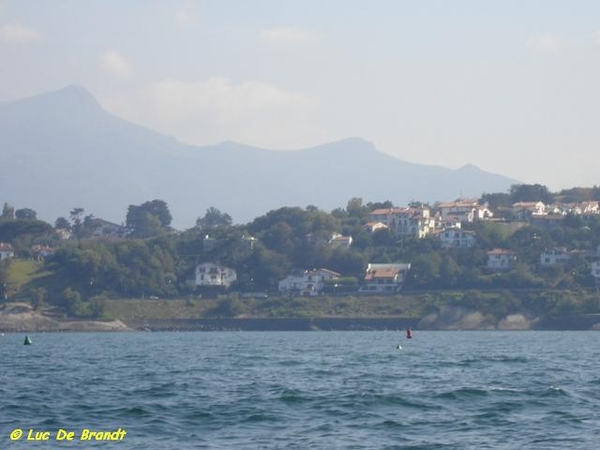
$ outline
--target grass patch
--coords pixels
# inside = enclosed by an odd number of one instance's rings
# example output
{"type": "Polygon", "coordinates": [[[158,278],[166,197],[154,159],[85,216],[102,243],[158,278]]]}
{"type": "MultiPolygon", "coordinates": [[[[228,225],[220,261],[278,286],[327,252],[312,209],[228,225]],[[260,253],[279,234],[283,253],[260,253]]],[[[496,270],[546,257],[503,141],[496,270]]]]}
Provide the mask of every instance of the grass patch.
{"type": "Polygon", "coordinates": [[[430,305],[422,298],[414,296],[358,297],[334,297],[322,296],[306,298],[271,297],[267,299],[238,299],[236,295],[215,299],[113,299],[106,302],[104,317],[111,319],[193,319],[217,317],[325,318],[338,317],[382,317],[389,316],[413,318],[420,317],[430,305]]]}
{"type": "Polygon", "coordinates": [[[170,299],[166,300],[160,299],[114,299],[106,301],[106,306],[104,312],[104,317],[111,319],[192,319],[202,318],[217,306],[217,301],[214,299],[170,299]]]}
{"type": "Polygon", "coordinates": [[[29,260],[14,259],[11,263],[9,268],[7,286],[7,293],[10,297],[22,291],[29,285],[36,285],[51,274],[51,272],[43,268],[43,263],[29,260]]]}

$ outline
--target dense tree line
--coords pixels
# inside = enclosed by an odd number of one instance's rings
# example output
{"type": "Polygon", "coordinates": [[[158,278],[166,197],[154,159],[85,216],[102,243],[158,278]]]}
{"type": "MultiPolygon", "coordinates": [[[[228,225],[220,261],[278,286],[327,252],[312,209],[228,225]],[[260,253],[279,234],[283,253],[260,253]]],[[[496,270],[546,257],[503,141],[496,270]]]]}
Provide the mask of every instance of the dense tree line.
{"type": "MultiPolygon", "coordinates": [[[[239,275],[235,290],[254,292],[275,290],[278,282],[293,269],[327,268],[343,274],[347,286],[356,287],[368,262],[410,262],[412,267],[405,285],[406,290],[530,288],[585,288],[593,286],[587,255],[600,245],[600,216],[594,216],[585,221],[579,216],[567,217],[560,227],[543,229],[528,225],[512,230],[490,221],[464,225],[476,232],[477,244],[470,249],[441,249],[439,239],[432,237],[422,239],[396,238],[387,229],[369,233],[364,226],[371,210],[394,206],[388,201],[364,204],[361,198],[351,198],[345,207],[326,212],[314,207],[283,207],[269,212],[245,225],[234,225],[229,215],[213,207],[199,217],[195,227],[179,232],[169,227],[172,219],[166,202],[154,199],[139,205],[130,205],[126,215],[127,237],[119,239],[89,239],[98,221],[91,215],[85,215],[84,208],[74,208],[67,218],[59,218],[54,227],[37,219],[34,211],[27,208],[16,210],[6,203],[0,221],[0,241],[12,243],[18,257],[30,257],[31,244],[44,244],[57,248],[56,253],[44,263],[52,275],[44,298],[75,311],[82,300],[93,299],[98,309],[105,297],[171,297],[192,294],[195,266],[202,262],[216,262],[235,269],[239,275]],[[517,255],[517,265],[509,271],[496,274],[486,270],[487,251],[498,247],[510,249],[517,255]],[[568,264],[543,270],[539,267],[540,252],[555,247],[580,250],[568,264]],[[353,244],[348,248],[334,247],[328,243],[334,232],[353,237],[353,244]],[[54,228],[68,228],[73,234],[72,239],[61,243],[54,228]]],[[[576,188],[553,194],[541,185],[518,185],[503,193],[484,194],[481,199],[493,208],[507,207],[517,201],[552,201],[557,199],[575,201],[597,200],[600,196],[600,188],[576,188]]],[[[7,272],[6,262],[0,268],[0,283],[7,272]]]]}

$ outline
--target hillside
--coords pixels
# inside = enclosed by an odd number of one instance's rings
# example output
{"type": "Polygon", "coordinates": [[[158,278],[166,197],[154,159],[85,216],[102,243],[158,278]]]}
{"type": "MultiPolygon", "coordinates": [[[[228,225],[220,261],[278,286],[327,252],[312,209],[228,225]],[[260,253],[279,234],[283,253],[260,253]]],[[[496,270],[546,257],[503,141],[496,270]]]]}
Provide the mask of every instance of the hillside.
{"type": "Polygon", "coordinates": [[[43,220],[53,223],[58,216],[66,216],[73,207],[83,207],[87,213],[118,223],[123,222],[129,205],[157,198],[166,201],[171,210],[176,228],[189,228],[210,205],[229,213],[237,223],[244,223],[270,210],[286,205],[302,206],[313,205],[326,210],[343,207],[352,196],[376,201],[390,200],[401,205],[415,199],[423,201],[450,200],[460,196],[478,197],[484,192],[504,192],[517,181],[481,170],[471,164],[457,170],[406,162],[378,151],[373,144],[358,138],[347,139],[297,151],[274,151],[228,142],[200,147],[185,145],[172,138],[120,119],[106,112],[91,94],[80,86],[70,86],[61,90],[25,99],[0,104],[0,145],[4,161],[0,168],[0,191],[6,201],[16,206],[33,208],[43,220]]]}

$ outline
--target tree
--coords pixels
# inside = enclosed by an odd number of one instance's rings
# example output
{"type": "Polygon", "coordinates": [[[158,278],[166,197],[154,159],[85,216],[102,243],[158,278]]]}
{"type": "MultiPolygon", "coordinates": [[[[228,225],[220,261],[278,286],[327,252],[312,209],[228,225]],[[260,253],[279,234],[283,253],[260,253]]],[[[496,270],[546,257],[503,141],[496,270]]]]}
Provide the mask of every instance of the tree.
{"type": "Polygon", "coordinates": [[[10,206],[8,203],[4,203],[4,205],[1,218],[10,220],[14,219],[14,207],[10,206]]]}
{"type": "Polygon", "coordinates": [[[510,194],[512,203],[521,202],[534,202],[541,201],[544,203],[548,204],[553,202],[554,198],[546,186],[538,184],[529,185],[527,184],[523,184],[519,185],[512,185],[510,189],[510,194]]]}
{"type": "Polygon", "coordinates": [[[383,229],[378,229],[372,233],[372,245],[379,246],[391,246],[394,244],[395,240],[390,231],[388,227],[383,229]]]}
{"type": "Polygon", "coordinates": [[[198,218],[196,222],[196,226],[202,230],[206,230],[215,228],[228,227],[232,225],[232,219],[230,215],[226,213],[222,213],[219,209],[211,206],[206,211],[204,217],[198,218]]]}
{"type": "Polygon", "coordinates": [[[10,266],[13,260],[9,258],[0,261],[0,300],[4,300],[8,298],[9,284],[9,272],[10,266]]]}
{"type": "Polygon", "coordinates": [[[158,234],[170,225],[172,218],[167,205],[163,200],[153,200],[144,203],[138,206],[134,205],[129,205],[126,220],[126,225],[131,231],[133,237],[145,238],[158,234]]]}
{"type": "Polygon", "coordinates": [[[76,315],[77,312],[80,307],[81,303],[81,296],[78,291],[71,288],[67,288],[62,291],[60,298],[61,298],[61,303],[67,312],[72,315],[76,315]]]}
{"type": "Polygon", "coordinates": [[[366,206],[368,212],[378,209],[390,209],[394,207],[393,203],[389,200],[387,200],[383,202],[368,202],[366,206]]]}
{"type": "Polygon", "coordinates": [[[99,220],[95,218],[93,214],[89,214],[82,219],[84,220],[78,219],[77,223],[72,227],[72,229],[76,237],[79,239],[89,238],[93,233],[100,225],[99,220]]]}
{"type": "Polygon", "coordinates": [[[172,219],[168,206],[166,202],[162,200],[156,199],[145,203],[140,206],[153,215],[159,218],[162,226],[166,227],[170,226],[172,219]]]}
{"type": "Polygon", "coordinates": [[[36,220],[37,218],[37,213],[33,209],[27,208],[23,208],[15,211],[15,215],[16,219],[27,220],[36,220]]]}
{"type": "Polygon", "coordinates": [[[491,193],[489,194],[483,194],[480,200],[481,205],[487,203],[489,208],[493,211],[495,211],[499,208],[509,208],[513,204],[511,196],[507,193],[491,193]]]}
{"type": "Polygon", "coordinates": [[[36,310],[39,310],[44,306],[47,293],[45,289],[41,287],[37,288],[35,288],[31,290],[31,303],[32,307],[36,310]]]}
{"type": "Polygon", "coordinates": [[[98,318],[99,317],[103,317],[105,313],[106,309],[108,305],[108,298],[104,295],[99,295],[93,297],[89,299],[90,308],[92,317],[98,318]]]}
{"type": "Polygon", "coordinates": [[[56,220],[55,224],[55,228],[58,229],[70,230],[71,226],[69,222],[66,218],[62,217],[60,217],[56,220]]]}
{"type": "Polygon", "coordinates": [[[441,284],[445,287],[451,287],[455,286],[458,280],[460,273],[460,268],[451,256],[447,255],[444,255],[441,261],[439,271],[440,269],[440,278],[441,284]]]}
{"type": "Polygon", "coordinates": [[[365,217],[369,212],[367,207],[363,206],[363,199],[358,197],[354,197],[349,200],[346,207],[346,212],[347,210],[349,216],[356,217],[365,217]]]}
{"type": "Polygon", "coordinates": [[[54,235],[54,230],[52,226],[45,222],[37,220],[11,220],[9,221],[0,221],[0,242],[13,242],[21,236],[30,235],[30,238],[46,238],[54,235]]]}
{"type": "Polygon", "coordinates": [[[84,208],[78,207],[77,207],[70,211],[70,217],[73,224],[74,225],[79,225],[81,221],[81,217],[84,212],[84,208]]]}
{"type": "Polygon", "coordinates": [[[283,254],[291,254],[295,246],[294,243],[293,229],[287,222],[278,222],[269,228],[262,236],[262,240],[267,247],[283,254]]]}
{"type": "Polygon", "coordinates": [[[138,210],[131,214],[128,213],[127,218],[127,225],[131,230],[131,237],[142,238],[158,235],[162,229],[160,219],[157,217],[146,211],[140,211],[138,210]]]}

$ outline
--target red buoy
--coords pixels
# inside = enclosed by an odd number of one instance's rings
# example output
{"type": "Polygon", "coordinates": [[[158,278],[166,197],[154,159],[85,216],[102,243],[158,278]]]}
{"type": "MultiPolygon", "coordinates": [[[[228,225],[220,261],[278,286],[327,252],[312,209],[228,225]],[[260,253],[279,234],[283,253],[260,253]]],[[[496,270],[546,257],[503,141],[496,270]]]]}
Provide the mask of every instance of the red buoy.
{"type": "Polygon", "coordinates": [[[409,327],[409,329],[407,329],[406,333],[406,337],[407,339],[411,339],[413,337],[412,335],[412,331],[409,327]]]}

